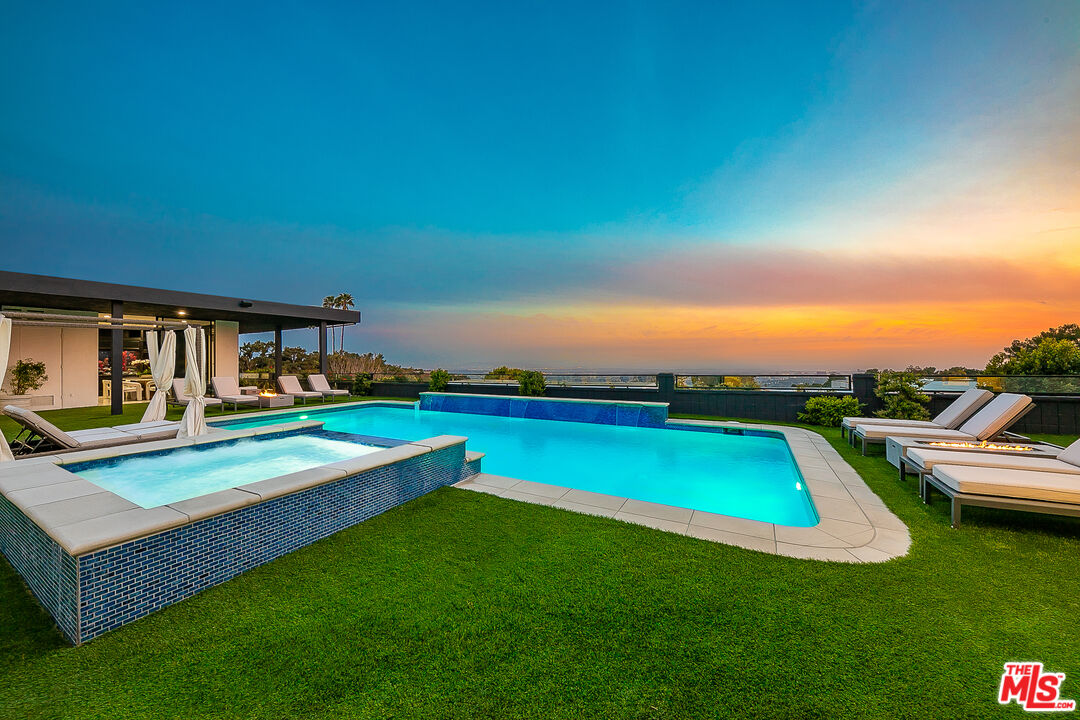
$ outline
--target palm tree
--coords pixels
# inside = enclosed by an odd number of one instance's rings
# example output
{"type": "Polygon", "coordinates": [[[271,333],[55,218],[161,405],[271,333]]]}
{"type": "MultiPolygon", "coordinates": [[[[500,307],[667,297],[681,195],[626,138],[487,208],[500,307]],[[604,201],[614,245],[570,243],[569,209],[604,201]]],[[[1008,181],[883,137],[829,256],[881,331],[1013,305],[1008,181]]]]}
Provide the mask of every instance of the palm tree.
{"type": "MultiPolygon", "coordinates": [[[[338,298],[342,296],[328,296],[323,297],[322,306],[325,308],[332,308],[337,309],[338,298]]],[[[335,351],[336,335],[331,327],[330,338],[331,336],[331,356],[335,351]]]]}
{"type": "MultiPolygon", "coordinates": [[[[337,308],[343,310],[349,310],[355,307],[355,302],[353,296],[349,293],[340,293],[335,299],[337,304],[337,308]]],[[[344,335],[345,325],[343,324],[340,328],[341,336],[339,346],[338,345],[340,351],[344,352],[344,335]]]]}

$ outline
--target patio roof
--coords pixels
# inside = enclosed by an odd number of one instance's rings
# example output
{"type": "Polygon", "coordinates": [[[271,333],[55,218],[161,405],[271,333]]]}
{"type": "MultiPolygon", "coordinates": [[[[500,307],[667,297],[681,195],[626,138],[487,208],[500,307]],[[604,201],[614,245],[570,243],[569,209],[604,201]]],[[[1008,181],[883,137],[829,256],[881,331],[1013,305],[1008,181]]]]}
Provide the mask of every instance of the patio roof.
{"type": "Polygon", "coordinates": [[[206,321],[221,320],[238,322],[240,333],[262,332],[317,327],[324,322],[330,325],[355,324],[361,321],[360,312],[215,295],[143,287],[5,271],[0,271],[0,306],[12,306],[106,313],[113,313],[113,302],[123,302],[123,314],[206,321]]]}

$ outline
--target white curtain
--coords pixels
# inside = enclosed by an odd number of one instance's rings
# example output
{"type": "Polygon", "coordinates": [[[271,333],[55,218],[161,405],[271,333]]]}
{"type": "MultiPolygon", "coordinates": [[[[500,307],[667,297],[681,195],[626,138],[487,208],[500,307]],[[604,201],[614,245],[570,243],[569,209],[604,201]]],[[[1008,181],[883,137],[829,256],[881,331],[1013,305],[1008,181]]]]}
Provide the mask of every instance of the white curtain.
{"type": "MultiPolygon", "coordinates": [[[[3,383],[6,375],[10,348],[12,321],[0,314],[0,387],[3,383]]],[[[0,462],[4,461],[15,460],[9,445],[1,432],[0,435],[0,462]]]]}
{"type": "Polygon", "coordinates": [[[148,331],[146,336],[150,362],[150,367],[156,389],[142,417],[142,422],[160,421],[165,419],[167,407],[167,394],[173,380],[175,371],[175,332],[171,330],[165,332],[161,344],[160,351],[158,345],[158,335],[156,331],[148,331]]]}
{"type": "Polygon", "coordinates": [[[189,327],[184,330],[186,366],[184,392],[190,398],[182,418],[177,437],[191,437],[206,434],[208,430],[205,421],[206,348],[204,331],[200,328],[189,327]]]}

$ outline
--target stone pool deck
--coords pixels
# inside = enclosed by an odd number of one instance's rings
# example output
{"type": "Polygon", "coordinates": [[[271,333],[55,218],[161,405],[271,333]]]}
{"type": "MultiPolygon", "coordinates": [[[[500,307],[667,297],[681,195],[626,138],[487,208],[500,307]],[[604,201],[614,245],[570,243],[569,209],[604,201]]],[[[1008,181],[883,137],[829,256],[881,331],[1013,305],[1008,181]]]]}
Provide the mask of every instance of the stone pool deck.
{"type": "Polygon", "coordinates": [[[907,528],[869,488],[858,474],[821,435],[801,428],[728,422],[680,420],[668,424],[760,430],[782,433],[788,443],[820,518],[819,524],[812,527],[793,527],[590,492],[567,487],[480,473],[459,483],[455,487],[587,514],[597,515],[754,550],[803,559],[846,562],[882,562],[907,554],[911,541],[907,528]]]}

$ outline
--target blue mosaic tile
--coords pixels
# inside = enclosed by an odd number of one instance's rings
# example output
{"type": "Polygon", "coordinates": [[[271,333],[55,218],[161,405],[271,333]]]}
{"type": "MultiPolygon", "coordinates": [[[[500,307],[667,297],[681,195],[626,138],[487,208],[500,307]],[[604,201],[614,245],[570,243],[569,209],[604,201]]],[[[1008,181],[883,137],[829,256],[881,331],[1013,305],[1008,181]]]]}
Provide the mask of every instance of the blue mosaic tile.
{"type": "Polygon", "coordinates": [[[71,557],[13,505],[0,495],[0,548],[69,640],[77,645],[279,557],[479,471],[479,459],[466,465],[462,443],[230,512],[82,556],[71,557]]]}
{"type": "Polygon", "coordinates": [[[77,641],[79,596],[77,563],[62,548],[6,498],[0,495],[0,550],[14,568],[22,577],[33,594],[56,621],[62,633],[71,641],[77,641]]]}
{"type": "Polygon", "coordinates": [[[486,415],[493,416],[642,427],[664,427],[667,422],[668,409],[665,404],[646,405],[608,401],[585,402],[577,401],[562,401],[558,399],[504,396],[486,396],[431,393],[421,393],[419,406],[422,410],[486,415]]]}

